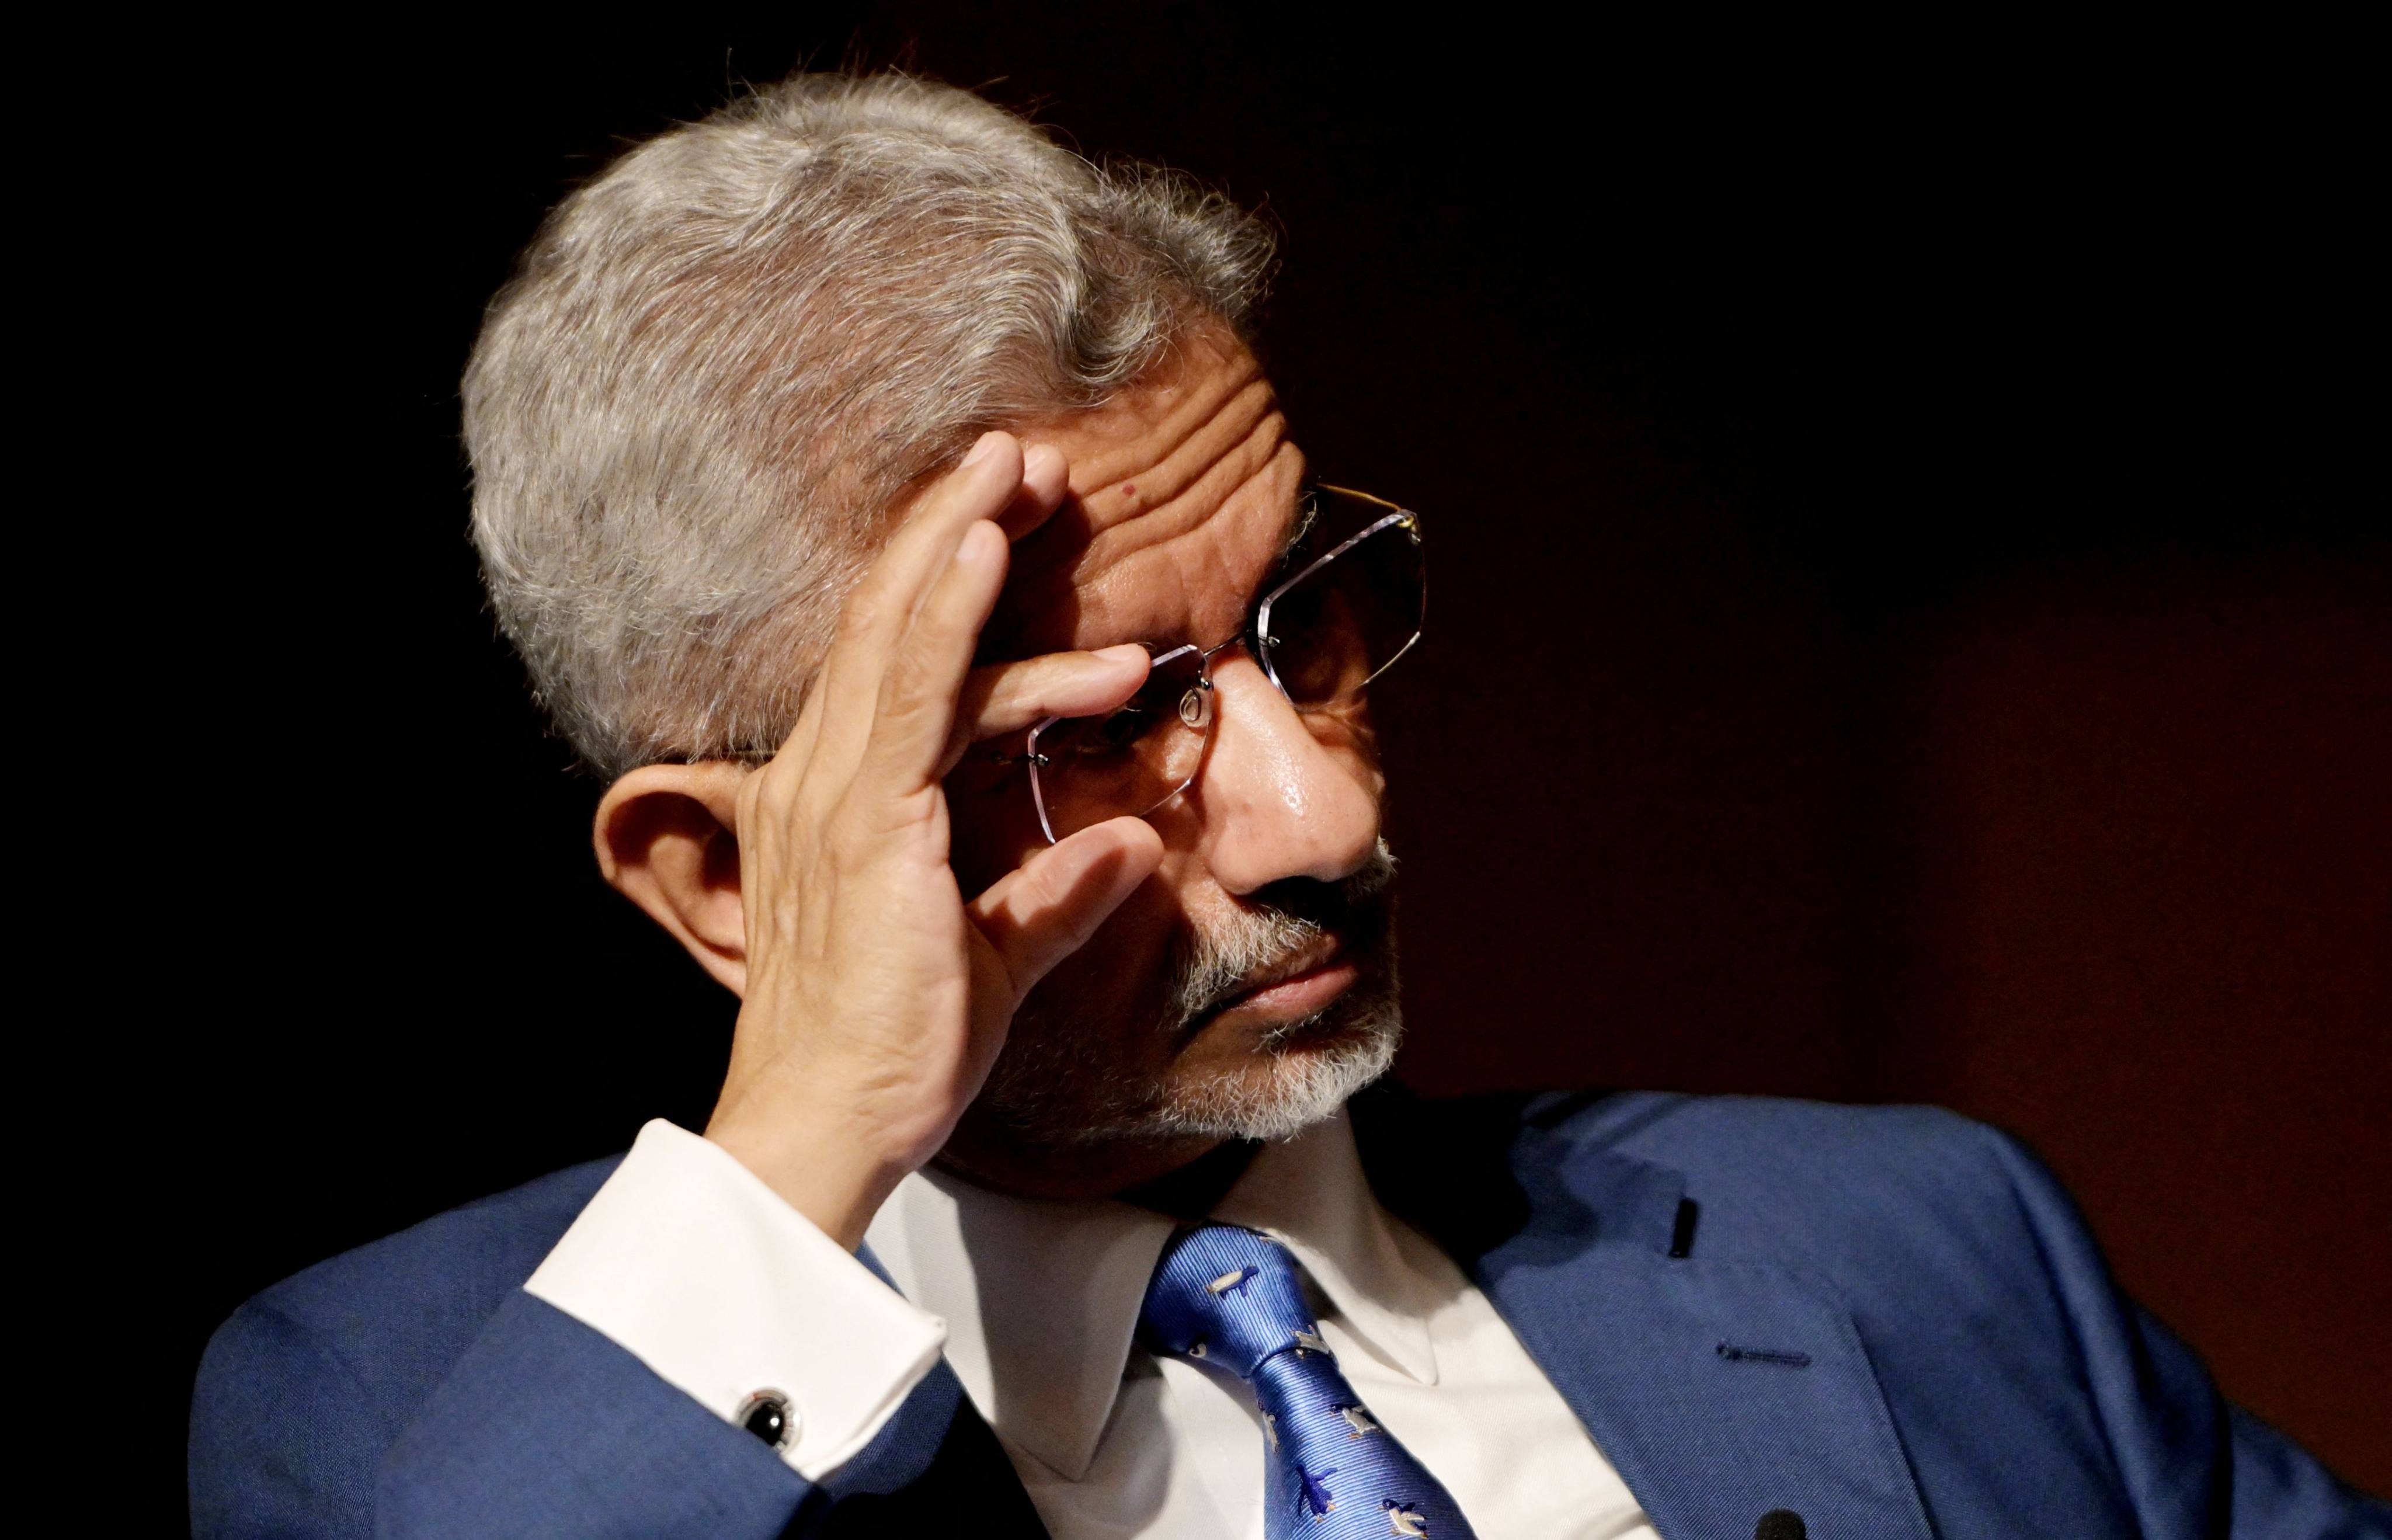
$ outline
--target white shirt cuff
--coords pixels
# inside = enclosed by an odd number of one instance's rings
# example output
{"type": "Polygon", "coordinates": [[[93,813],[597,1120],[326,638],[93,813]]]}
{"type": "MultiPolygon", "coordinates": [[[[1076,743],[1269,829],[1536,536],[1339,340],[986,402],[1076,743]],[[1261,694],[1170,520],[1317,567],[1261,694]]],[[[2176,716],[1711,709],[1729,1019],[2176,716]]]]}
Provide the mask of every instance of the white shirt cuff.
{"type": "Polygon", "coordinates": [[[662,1119],[645,1125],[629,1154],[526,1284],[526,1290],[614,1340],[666,1380],[730,1422],[755,1391],[776,1390],[789,1401],[790,1435],[781,1454],[808,1481],[820,1481],[867,1443],[939,1358],[947,1334],[944,1321],[911,1304],[782,1199],[726,1150],[662,1119]]]}

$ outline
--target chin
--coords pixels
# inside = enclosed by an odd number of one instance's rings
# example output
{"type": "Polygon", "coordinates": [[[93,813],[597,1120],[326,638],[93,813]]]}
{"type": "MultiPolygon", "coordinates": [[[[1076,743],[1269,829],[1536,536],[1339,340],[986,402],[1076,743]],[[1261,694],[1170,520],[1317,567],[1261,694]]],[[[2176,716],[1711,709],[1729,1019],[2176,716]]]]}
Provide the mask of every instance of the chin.
{"type": "Polygon", "coordinates": [[[1235,1066],[1184,1071],[1168,1077],[1147,1106],[1116,1129],[1116,1136],[1272,1140],[1287,1138],[1335,1114],[1350,1097],[1380,1077],[1391,1064],[1401,1037],[1400,1013],[1392,998],[1291,1024],[1268,1034],[1235,1066]]]}
{"type": "MultiPolygon", "coordinates": [[[[1129,1053],[1109,1061],[1101,1047],[1123,1037],[1071,1016],[1033,1010],[1020,1016],[973,1110],[1011,1143],[1060,1153],[1114,1143],[1201,1138],[1208,1141],[1283,1139],[1334,1115],[1349,1098],[1387,1072],[1403,1032],[1392,936],[1382,926],[1367,944],[1366,963],[1352,987],[1322,1010],[1289,1023],[1235,1027],[1217,1020],[1170,1051],[1138,1064],[1129,1053]]],[[[1160,1040],[1177,1026],[1176,1017],[1151,1029],[1160,1040]]]]}

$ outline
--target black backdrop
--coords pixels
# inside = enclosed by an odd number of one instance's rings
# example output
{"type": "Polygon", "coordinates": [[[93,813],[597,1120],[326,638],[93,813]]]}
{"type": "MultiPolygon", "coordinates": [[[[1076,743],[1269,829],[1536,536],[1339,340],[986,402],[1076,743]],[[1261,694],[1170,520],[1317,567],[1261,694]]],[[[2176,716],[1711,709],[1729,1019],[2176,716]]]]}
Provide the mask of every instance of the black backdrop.
{"type": "Polygon", "coordinates": [[[2329,36],[1693,27],[1676,35],[1490,11],[1401,25],[1222,7],[755,7],[706,20],[219,35],[190,56],[168,149],[139,158],[176,220],[145,263],[170,336],[153,529],[175,563],[174,644],[156,691],[188,753],[184,794],[136,840],[203,874],[174,923],[176,1025],[156,1056],[157,1201],[173,1226],[171,1348],[143,1372],[176,1407],[207,1330],[245,1295],[305,1263],[487,1191],[621,1146],[649,1115],[702,1122],[727,1038],[731,1006],[594,878],[585,842],[596,788],[542,732],[481,606],[467,543],[454,384],[485,302],[545,207],[617,148],[800,62],[904,62],[1039,112],[1089,154],[1133,153],[1193,170],[1268,211],[1286,237],[1267,353],[1315,462],[1433,513],[1438,539],[1430,639],[1387,695],[1414,1038],[1402,1073],[1429,1090],[1610,1082],[1954,1103],[2022,1129],[2077,1183],[2128,1280],[2211,1354],[2229,1385],[2379,1487],[2392,1456],[2363,1403],[2385,1384],[2384,962],[2392,563],[2383,510],[2375,246],[2353,46],[2329,36]]]}

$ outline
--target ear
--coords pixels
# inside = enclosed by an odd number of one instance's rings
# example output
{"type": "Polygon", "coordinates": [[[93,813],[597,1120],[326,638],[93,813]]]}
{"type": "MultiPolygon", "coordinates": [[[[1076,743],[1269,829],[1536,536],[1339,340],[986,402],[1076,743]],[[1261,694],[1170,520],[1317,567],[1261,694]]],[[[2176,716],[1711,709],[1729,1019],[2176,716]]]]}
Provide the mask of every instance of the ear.
{"type": "Polygon", "coordinates": [[[734,762],[711,762],[693,764],[652,764],[632,770],[610,786],[596,812],[592,835],[598,862],[604,879],[670,933],[717,982],[744,998],[746,971],[740,857],[735,831],[738,789],[750,769],[734,762]]]}

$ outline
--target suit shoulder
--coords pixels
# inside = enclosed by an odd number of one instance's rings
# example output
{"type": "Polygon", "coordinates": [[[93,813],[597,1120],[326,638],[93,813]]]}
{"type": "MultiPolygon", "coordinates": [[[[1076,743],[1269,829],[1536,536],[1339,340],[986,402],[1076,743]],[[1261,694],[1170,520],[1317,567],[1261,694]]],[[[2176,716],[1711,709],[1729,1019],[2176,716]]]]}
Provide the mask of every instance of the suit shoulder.
{"type": "Polygon", "coordinates": [[[2014,1229],[2024,1241],[2022,1182],[2047,1181],[2034,1159],[2005,1133],[1946,1109],[1916,1105],[1852,1105],[1762,1097],[1629,1093],[1599,1097],[1548,1098],[1528,1103],[1523,1116],[1581,1151],[1601,1151],[1684,1174],[1686,1196],[1698,1204],[1705,1247],[1716,1256],[1722,1246],[1781,1257],[1792,1252],[1848,1259],[1882,1244],[1907,1250],[1934,1232],[1970,1231],[1984,1237],[2014,1229]]]}
{"type": "Polygon", "coordinates": [[[306,1362],[337,1364],[372,1392],[380,1380],[421,1368],[436,1377],[513,1291],[531,1273],[618,1163],[618,1156],[567,1168],[432,1217],[414,1226],[311,1266],[259,1293],[219,1328],[204,1360],[203,1373],[275,1376],[275,1369],[304,1374],[306,1362]]]}
{"type": "Polygon", "coordinates": [[[1862,1105],[1770,1097],[1649,1092],[1554,1094],[1529,1099],[1521,1106],[1522,1120],[1581,1145],[1688,1170],[1778,1169],[1826,1165],[1850,1173],[1952,1161],[1991,1173],[2000,1168],[2009,1137],[1986,1125],[1944,1108],[1912,1104],[1862,1105]]]}
{"type": "Polygon", "coordinates": [[[267,1289],[259,1299],[299,1320],[340,1319],[369,1299],[379,1312],[404,1299],[430,1305],[450,1295],[491,1296],[491,1303],[530,1274],[619,1162],[610,1157],[549,1174],[521,1186],[445,1211],[397,1233],[320,1262],[267,1289]]]}

